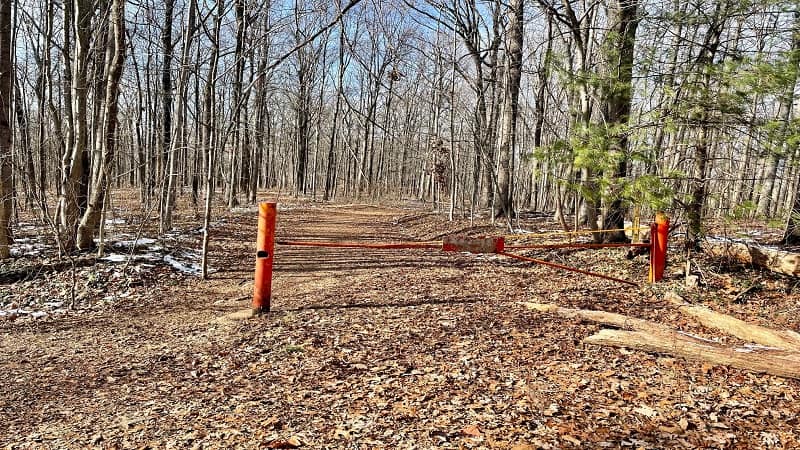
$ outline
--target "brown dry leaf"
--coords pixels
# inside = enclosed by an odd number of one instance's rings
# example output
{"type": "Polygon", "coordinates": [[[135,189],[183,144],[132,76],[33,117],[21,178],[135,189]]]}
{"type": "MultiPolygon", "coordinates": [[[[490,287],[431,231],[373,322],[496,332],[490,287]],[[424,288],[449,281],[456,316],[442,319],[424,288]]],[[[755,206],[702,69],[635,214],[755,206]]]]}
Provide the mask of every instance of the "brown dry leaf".
{"type": "Polygon", "coordinates": [[[419,413],[417,408],[398,403],[393,406],[393,412],[401,417],[410,418],[419,418],[419,413]]]}
{"type": "MultiPolygon", "coordinates": [[[[115,270],[122,280],[144,281],[119,308],[90,309],[108,294],[127,290],[102,270],[113,266],[98,262],[91,273],[78,268],[79,291],[90,274],[105,284],[63,319],[40,322],[0,321],[0,423],[20,432],[7,444],[12,448],[89,447],[96,430],[105,430],[98,446],[191,446],[201,441],[214,448],[238,448],[261,444],[261,448],[431,448],[435,446],[521,450],[571,448],[650,448],[655,438],[660,448],[726,447],[751,448],[800,448],[799,382],[760,375],[641,352],[584,347],[578,342],[601,326],[523,311],[510,305],[509,298],[554,303],[571,308],[606,309],[705,336],[723,336],[667,308],[654,308],[637,301],[642,294],[596,280],[588,286],[569,273],[520,264],[494,264],[494,256],[427,252],[346,252],[311,249],[277,248],[274,314],[247,321],[217,322],[219,315],[247,307],[246,289],[252,277],[252,241],[237,237],[253,235],[258,225],[251,213],[222,212],[210,264],[232,272],[201,283],[173,278],[171,269],[115,270]],[[304,437],[292,439],[286,411],[296,412],[304,437]],[[97,394],[91,409],[85,406],[86,385],[97,394]],[[256,394],[269,385],[268,399],[256,394]],[[491,440],[497,427],[503,441],[491,440]],[[196,431],[185,435],[188,420],[196,431]],[[274,351],[302,347],[307,351],[274,351]]],[[[376,207],[334,208],[315,202],[311,207],[287,207],[278,220],[285,238],[309,237],[385,241],[428,240],[461,227],[472,233],[503,234],[503,227],[472,228],[465,219],[450,221],[431,213],[412,214],[413,223],[391,224],[402,211],[376,207]]],[[[698,287],[690,300],[739,317],[749,317],[780,328],[800,329],[800,318],[790,313],[796,293],[785,295],[792,285],[782,281],[750,303],[719,302],[720,283],[708,272],[709,287],[698,287]]],[[[572,265],[626,271],[632,280],[646,276],[643,260],[629,266],[612,250],[540,255],[572,265]]],[[[67,297],[73,276],[65,272],[0,288],[0,309],[8,309],[6,296],[67,297]]],[[[535,222],[522,218],[519,228],[551,230],[549,219],[535,222]]],[[[736,285],[748,273],[736,271],[736,285]]],[[[664,287],[683,283],[677,276],[664,287]]]]}
{"type": "Polygon", "coordinates": [[[676,434],[680,433],[682,431],[680,427],[678,426],[666,426],[662,425],[658,427],[660,431],[665,433],[676,434]]]}
{"type": "Polygon", "coordinates": [[[536,450],[536,447],[533,446],[529,444],[518,444],[511,447],[511,450],[536,450]]]}
{"type": "Polygon", "coordinates": [[[286,440],[275,440],[268,443],[267,447],[271,449],[293,449],[298,448],[302,446],[302,442],[295,436],[294,436],[286,440]]]}
{"type": "Polygon", "coordinates": [[[707,375],[713,370],[714,366],[713,364],[707,363],[703,363],[701,366],[701,371],[702,373],[707,375]]]}
{"type": "Polygon", "coordinates": [[[461,430],[461,434],[463,435],[477,437],[481,436],[482,433],[477,425],[470,425],[465,427],[461,430]]]}

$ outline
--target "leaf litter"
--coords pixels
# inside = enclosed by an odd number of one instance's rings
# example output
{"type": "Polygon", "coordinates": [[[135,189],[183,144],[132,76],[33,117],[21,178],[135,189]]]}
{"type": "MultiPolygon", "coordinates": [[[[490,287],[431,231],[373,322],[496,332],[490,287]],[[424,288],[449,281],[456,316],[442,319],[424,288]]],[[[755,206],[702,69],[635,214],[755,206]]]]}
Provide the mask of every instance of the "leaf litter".
{"type": "MultiPolygon", "coordinates": [[[[520,450],[538,448],[798,448],[798,381],[633,351],[586,346],[579,342],[600,327],[527,310],[519,302],[552,302],[567,307],[601,309],[665,323],[702,338],[727,340],[686,320],[660,301],[660,292],[681,284],[683,275],[672,272],[663,287],[631,289],[606,281],[485,255],[453,254],[432,250],[378,251],[280,247],[276,250],[272,313],[247,320],[226,320],[230,313],[248,307],[252,289],[253,244],[256,222],[251,210],[240,210],[215,222],[211,266],[218,270],[207,283],[163,264],[133,260],[123,274],[120,263],[100,262],[78,269],[79,307],[66,309],[64,292],[73,276],[66,271],[2,285],[2,310],[39,308],[63,311],[36,319],[0,320],[0,444],[13,448],[491,448],[520,450]]],[[[439,216],[402,207],[330,206],[297,202],[280,209],[278,235],[285,238],[376,241],[431,240],[455,231],[481,235],[504,232],[484,221],[451,223],[439,216]]],[[[707,284],[692,292],[695,300],[757,323],[798,330],[791,281],[745,270],[733,273],[705,261],[707,284]],[[738,290],[723,291],[732,277],[759,277],[765,286],[744,302],[731,302],[738,290]]],[[[537,257],[641,281],[646,275],[646,259],[625,260],[622,250],[538,252],[537,257]]],[[[520,224],[524,230],[554,229],[556,225],[538,216],[520,224]]],[[[198,248],[199,236],[190,234],[195,241],[165,247],[172,255],[198,248]]]]}

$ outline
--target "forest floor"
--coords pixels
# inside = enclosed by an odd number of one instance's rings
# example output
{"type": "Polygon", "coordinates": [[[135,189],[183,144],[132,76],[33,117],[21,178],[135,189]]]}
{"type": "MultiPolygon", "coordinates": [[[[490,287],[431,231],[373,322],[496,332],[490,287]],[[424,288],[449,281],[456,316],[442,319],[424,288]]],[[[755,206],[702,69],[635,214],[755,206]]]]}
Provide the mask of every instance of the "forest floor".
{"type": "MultiPolygon", "coordinates": [[[[81,258],[66,266],[50,265],[34,227],[20,227],[16,257],[0,269],[0,448],[326,448],[335,449],[454,448],[541,449],[554,448],[800,448],[800,381],[651,354],[580,343],[600,327],[529,310],[521,302],[555,303],[562,306],[604,310],[657,321],[692,334],[735,344],[735,340],[703,328],[680,314],[662,298],[665,291],[680,290],[687,299],[759,325],[799,330],[800,293],[796,280],[718,261],[696,260],[700,286],[685,290],[680,251],[672,255],[665,282],[647,286],[647,256],[626,259],[624,249],[537,251],[527,255],[640,282],[639,288],[486,254],[445,253],[437,250],[361,250],[277,247],[271,314],[242,320],[236,313],[250,308],[257,210],[218,211],[212,230],[210,281],[201,281],[195,274],[200,235],[194,213],[187,209],[175,224],[181,232],[156,240],[151,226],[135,227],[134,211],[116,208],[106,231],[111,251],[125,251],[128,258],[81,258]],[[19,272],[25,264],[38,266],[37,271],[19,272]]],[[[456,231],[477,235],[506,234],[502,225],[461,219],[451,222],[416,205],[389,207],[286,201],[279,205],[277,238],[389,242],[438,240],[456,231]]],[[[559,230],[549,218],[530,214],[521,218],[519,228],[534,232],[559,230]]],[[[550,243],[564,239],[550,234],[550,243]]],[[[527,242],[544,242],[529,235],[527,242]]]]}

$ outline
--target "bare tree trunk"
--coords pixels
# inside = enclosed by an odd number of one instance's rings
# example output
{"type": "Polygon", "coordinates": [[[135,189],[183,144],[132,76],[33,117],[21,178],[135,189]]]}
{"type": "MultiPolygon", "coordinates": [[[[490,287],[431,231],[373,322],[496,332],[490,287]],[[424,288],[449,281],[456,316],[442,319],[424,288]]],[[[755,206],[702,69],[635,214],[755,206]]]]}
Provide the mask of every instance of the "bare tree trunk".
{"type": "Polygon", "coordinates": [[[768,158],[763,177],[764,179],[757,207],[757,214],[766,217],[772,217],[778,205],[777,199],[780,189],[775,184],[779,166],[784,162],[787,155],[791,155],[794,145],[790,144],[788,138],[789,128],[792,118],[795,89],[800,73],[800,20],[800,12],[794,11],[794,24],[788,60],[788,71],[782,93],[779,97],[779,105],[777,119],[782,122],[777,137],[768,143],[768,158]]]}
{"type": "MultiPolygon", "coordinates": [[[[195,22],[197,5],[196,0],[189,0],[189,6],[183,39],[183,46],[177,85],[178,94],[176,100],[174,128],[170,132],[174,138],[169,140],[165,139],[165,144],[170,143],[167,168],[166,193],[163,199],[163,208],[161,216],[161,233],[168,231],[172,228],[172,219],[175,202],[175,185],[177,177],[176,170],[176,155],[183,143],[182,139],[185,120],[185,109],[188,87],[188,78],[190,67],[190,54],[196,26],[195,22]]],[[[170,50],[170,57],[173,52],[170,50]]]]}
{"type": "Polygon", "coordinates": [[[243,51],[245,43],[246,34],[245,7],[244,0],[235,0],[234,5],[236,21],[236,40],[234,54],[235,59],[232,92],[233,118],[233,145],[230,150],[227,198],[227,207],[232,208],[238,205],[237,193],[238,189],[237,164],[237,153],[246,153],[246,149],[242,148],[241,144],[244,131],[241,126],[241,115],[242,105],[244,101],[242,88],[244,73],[245,60],[243,51]]]}
{"type": "Polygon", "coordinates": [[[12,234],[10,224],[13,206],[12,159],[11,107],[13,98],[12,81],[13,68],[12,63],[12,0],[0,0],[0,259],[8,258],[10,254],[10,245],[12,241],[12,234]]]}
{"type": "MultiPolygon", "coordinates": [[[[260,180],[266,180],[269,171],[263,165],[269,162],[270,130],[271,121],[268,102],[268,81],[265,76],[255,79],[256,92],[255,97],[256,119],[256,128],[253,136],[255,142],[253,168],[250,178],[250,186],[249,199],[250,203],[255,203],[260,180]]],[[[270,43],[268,39],[261,47],[261,53],[257,73],[264,73],[266,68],[270,49],[270,43]]],[[[263,34],[267,35],[270,28],[269,13],[269,3],[266,8],[267,13],[263,22],[263,34]]],[[[266,187],[266,181],[262,181],[262,186],[266,187]]]]}
{"type": "MultiPolygon", "coordinates": [[[[62,77],[62,97],[64,112],[62,120],[64,127],[64,138],[62,144],[60,155],[62,159],[59,168],[59,178],[56,185],[59,197],[63,195],[63,183],[69,172],[69,160],[74,139],[74,113],[72,101],[72,53],[73,39],[72,30],[74,17],[72,0],[64,3],[64,8],[62,29],[64,38],[61,55],[61,61],[63,65],[62,77]]],[[[60,222],[61,210],[59,203],[56,214],[57,223],[60,222]]],[[[55,104],[52,109],[56,111],[55,104]]],[[[63,233],[59,226],[60,233],[63,233]]]]}
{"type": "Polygon", "coordinates": [[[624,219],[627,208],[621,196],[621,185],[627,174],[628,164],[628,135],[627,128],[631,111],[634,50],[637,29],[639,20],[637,16],[638,1],[618,0],[611,2],[607,10],[607,15],[610,25],[606,41],[606,63],[609,77],[604,94],[605,106],[605,126],[610,130],[610,153],[618,160],[614,175],[616,185],[612,187],[612,198],[604,219],[603,228],[620,230],[603,233],[603,242],[630,242],[624,231],[624,219]]]}
{"type": "Polygon", "coordinates": [[[543,144],[542,136],[543,132],[546,112],[547,90],[550,74],[552,64],[551,60],[552,56],[553,32],[553,20],[552,13],[547,13],[547,36],[546,47],[541,62],[541,67],[538,73],[538,84],[536,93],[535,114],[535,120],[533,142],[534,148],[538,150],[543,144]]]}
{"type": "Polygon", "coordinates": [[[74,249],[78,223],[85,206],[87,192],[88,158],[87,98],[88,94],[88,86],[87,73],[90,54],[90,41],[92,21],[94,14],[94,3],[90,0],[74,0],[74,10],[67,12],[75,26],[75,43],[74,56],[72,60],[71,87],[72,112],[71,137],[62,162],[62,171],[61,190],[59,200],[59,225],[61,242],[65,250],[74,249]]]}
{"type": "MultiPolygon", "coordinates": [[[[690,198],[687,208],[688,229],[687,238],[687,244],[693,247],[699,247],[703,234],[703,208],[706,198],[709,151],[709,146],[712,132],[710,120],[710,111],[706,108],[700,108],[700,111],[694,114],[691,120],[697,127],[698,136],[694,148],[692,177],[690,181],[690,198]]],[[[726,11],[722,11],[723,7],[721,3],[718,3],[707,31],[704,44],[696,59],[696,63],[702,78],[698,93],[700,104],[710,104],[711,90],[711,65],[720,43],[721,38],[728,15],[726,11]]]]}
{"type": "Polygon", "coordinates": [[[206,162],[205,186],[206,194],[203,221],[203,231],[201,266],[201,275],[203,279],[208,279],[208,248],[210,237],[211,210],[214,190],[215,159],[214,155],[213,130],[215,124],[214,99],[220,49],[220,31],[224,13],[224,1],[218,0],[213,34],[211,38],[212,44],[212,56],[204,90],[203,101],[202,147],[206,162]]]}
{"type": "Polygon", "coordinates": [[[162,234],[172,229],[172,208],[170,204],[174,194],[171,190],[173,186],[174,168],[174,154],[172,120],[173,91],[171,70],[173,55],[172,25],[175,0],[165,0],[165,9],[161,40],[161,44],[163,52],[163,58],[161,70],[162,108],[162,137],[161,141],[164,166],[163,177],[163,184],[160,201],[160,231],[162,234]]]}
{"type": "Polygon", "coordinates": [[[340,22],[339,50],[338,73],[336,96],[331,128],[331,133],[328,147],[327,158],[325,188],[323,199],[326,201],[331,200],[335,192],[336,158],[335,147],[337,137],[339,117],[341,110],[341,100],[344,76],[348,65],[345,61],[345,29],[344,22],[340,22]]]}
{"type": "MultiPolygon", "coordinates": [[[[785,135],[791,119],[791,110],[793,105],[794,95],[793,96],[795,86],[800,75],[800,12],[795,11],[794,16],[795,26],[792,38],[792,46],[789,60],[792,73],[792,79],[791,84],[786,86],[786,90],[785,97],[781,99],[781,108],[785,103],[789,110],[784,118],[783,130],[782,135],[785,135]]],[[[800,187],[796,187],[792,193],[794,196],[788,216],[784,233],[783,242],[787,244],[796,244],[800,243],[800,195],[797,194],[800,187]]],[[[793,142],[792,146],[787,144],[787,154],[797,154],[797,144],[793,142]]]]}
{"type": "Polygon", "coordinates": [[[106,193],[109,183],[109,175],[112,169],[111,165],[117,146],[118,110],[119,87],[124,66],[125,54],[125,0],[113,0],[111,5],[109,37],[109,41],[113,43],[113,47],[108,47],[106,55],[107,79],[105,85],[105,97],[103,103],[103,118],[102,123],[104,140],[94,144],[102,148],[102,161],[96,161],[100,166],[97,172],[98,176],[93,183],[94,187],[88,204],[77,231],[77,246],[81,249],[94,247],[94,238],[104,206],[106,193]]]}
{"type": "Polygon", "coordinates": [[[36,180],[34,165],[34,158],[30,140],[30,134],[22,91],[16,76],[14,76],[14,112],[16,117],[19,139],[15,146],[20,159],[24,159],[25,170],[23,179],[22,180],[25,192],[27,206],[32,207],[34,203],[36,180]]]}
{"type": "Polygon", "coordinates": [[[496,199],[494,212],[495,216],[504,215],[509,221],[513,215],[513,201],[510,183],[512,172],[510,163],[512,159],[517,136],[516,127],[518,112],[518,102],[521,78],[523,42],[523,0],[511,0],[508,5],[507,46],[507,63],[506,78],[503,103],[504,107],[499,149],[498,190],[498,198],[496,199]]]}
{"type": "MultiPolygon", "coordinates": [[[[767,160],[762,177],[763,181],[761,188],[756,213],[765,217],[771,217],[772,195],[774,188],[779,164],[783,156],[779,152],[772,150],[767,157],[767,160]]],[[[791,110],[790,105],[783,101],[781,101],[780,109],[785,112],[787,119],[791,110]]],[[[790,98],[789,102],[793,101],[790,98]]]]}
{"type": "Polygon", "coordinates": [[[40,73],[37,83],[38,115],[39,123],[37,132],[38,164],[39,175],[38,180],[38,200],[44,216],[48,216],[46,192],[48,179],[47,173],[46,130],[45,122],[48,106],[53,117],[55,132],[58,142],[63,142],[60,120],[55,112],[55,107],[52,100],[51,57],[54,6],[52,1],[47,3],[45,30],[42,37],[41,52],[39,67],[40,73]]]}
{"type": "Polygon", "coordinates": [[[457,194],[456,148],[455,122],[456,88],[457,60],[457,33],[453,30],[453,35],[451,51],[451,56],[452,62],[451,73],[449,99],[450,104],[449,125],[449,132],[450,136],[449,151],[450,178],[449,182],[450,197],[449,201],[448,220],[452,222],[454,219],[454,213],[457,194]]]}

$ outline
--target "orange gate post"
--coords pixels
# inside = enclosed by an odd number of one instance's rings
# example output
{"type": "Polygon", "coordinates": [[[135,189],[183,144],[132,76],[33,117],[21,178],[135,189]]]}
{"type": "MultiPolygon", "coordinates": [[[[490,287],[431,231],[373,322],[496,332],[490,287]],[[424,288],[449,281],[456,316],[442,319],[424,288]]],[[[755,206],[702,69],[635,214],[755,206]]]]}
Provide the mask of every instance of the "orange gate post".
{"type": "Polygon", "coordinates": [[[651,226],[651,244],[650,261],[649,282],[652,283],[662,280],[666,264],[667,246],[669,227],[669,218],[662,212],[658,212],[655,217],[655,221],[651,226]]]}
{"type": "Polygon", "coordinates": [[[271,291],[273,264],[274,240],[277,209],[276,203],[260,203],[259,208],[259,212],[256,261],[255,272],[255,284],[252,305],[253,314],[258,315],[270,311],[271,291]]]}

